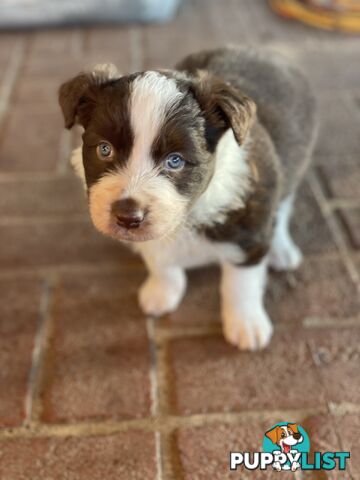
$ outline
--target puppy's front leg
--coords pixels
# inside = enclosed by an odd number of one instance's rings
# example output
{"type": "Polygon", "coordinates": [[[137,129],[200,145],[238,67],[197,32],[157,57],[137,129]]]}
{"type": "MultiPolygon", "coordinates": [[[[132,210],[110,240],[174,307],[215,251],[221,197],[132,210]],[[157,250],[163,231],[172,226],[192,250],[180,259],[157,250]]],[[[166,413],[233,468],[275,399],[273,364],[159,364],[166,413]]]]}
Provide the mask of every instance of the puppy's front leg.
{"type": "Polygon", "coordinates": [[[158,268],[151,268],[150,272],[148,277],[141,287],[139,293],[139,303],[144,313],[154,316],[159,316],[172,311],[176,310],[184,295],[186,288],[186,276],[183,269],[177,266],[163,266],[158,268]]]}
{"type": "Polygon", "coordinates": [[[256,350],[264,347],[269,343],[273,330],[272,324],[263,306],[263,296],[265,287],[267,270],[267,263],[265,258],[260,263],[254,266],[237,266],[227,263],[223,265],[222,269],[221,292],[223,329],[225,338],[232,344],[243,350],[256,350]]]}

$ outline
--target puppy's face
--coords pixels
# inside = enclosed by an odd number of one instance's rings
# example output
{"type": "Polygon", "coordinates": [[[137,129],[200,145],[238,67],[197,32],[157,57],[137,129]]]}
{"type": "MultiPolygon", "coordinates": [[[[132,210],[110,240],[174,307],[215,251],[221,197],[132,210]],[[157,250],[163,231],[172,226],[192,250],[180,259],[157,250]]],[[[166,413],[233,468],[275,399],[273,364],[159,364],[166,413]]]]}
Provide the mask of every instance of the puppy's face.
{"type": "Polygon", "coordinates": [[[303,438],[301,434],[298,430],[297,424],[289,424],[287,425],[275,427],[270,431],[265,434],[270,438],[272,442],[280,446],[283,452],[288,453],[294,445],[302,442],[303,438]]]}
{"type": "Polygon", "coordinates": [[[238,128],[238,142],[242,142],[254,109],[251,100],[236,91],[226,89],[226,101],[232,103],[223,108],[215,98],[219,82],[207,79],[195,80],[173,72],[159,72],[151,71],[122,77],[111,67],[107,66],[88,74],[81,74],[63,85],[60,90],[60,102],[68,129],[77,121],[84,127],[83,142],[83,164],[89,199],[90,214],[95,227],[103,233],[127,241],[142,241],[163,237],[170,234],[185,222],[188,213],[197,198],[204,192],[212,177],[214,169],[216,143],[227,128],[232,125],[225,111],[233,103],[241,104],[241,124],[238,128]]]}

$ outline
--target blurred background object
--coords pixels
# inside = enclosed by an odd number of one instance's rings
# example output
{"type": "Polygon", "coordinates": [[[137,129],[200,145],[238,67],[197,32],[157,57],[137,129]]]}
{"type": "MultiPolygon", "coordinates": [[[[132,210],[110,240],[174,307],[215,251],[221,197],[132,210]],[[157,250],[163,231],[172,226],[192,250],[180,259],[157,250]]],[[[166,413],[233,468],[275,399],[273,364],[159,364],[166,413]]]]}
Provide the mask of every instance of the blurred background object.
{"type": "Polygon", "coordinates": [[[0,28],[29,28],[43,26],[51,26],[84,24],[124,22],[148,22],[155,21],[160,22],[168,20],[174,16],[180,0],[60,0],[0,0],[0,28]]]}
{"type": "Polygon", "coordinates": [[[360,32],[360,0],[269,0],[273,9],[280,14],[285,17],[296,19],[316,27],[331,30],[339,30],[349,32],[360,32]]]}

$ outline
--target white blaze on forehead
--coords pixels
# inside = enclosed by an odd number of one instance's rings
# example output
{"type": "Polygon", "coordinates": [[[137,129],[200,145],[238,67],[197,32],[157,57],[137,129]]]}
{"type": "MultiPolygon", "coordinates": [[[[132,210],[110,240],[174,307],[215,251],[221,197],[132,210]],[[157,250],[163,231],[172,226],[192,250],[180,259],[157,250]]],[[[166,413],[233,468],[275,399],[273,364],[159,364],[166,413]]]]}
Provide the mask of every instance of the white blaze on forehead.
{"type": "Polygon", "coordinates": [[[131,125],[134,135],[134,144],[132,152],[128,162],[128,168],[137,175],[141,172],[149,171],[153,166],[151,159],[151,147],[163,124],[166,114],[182,100],[184,94],[178,90],[175,80],[167,77],[155,71],[148,71],[134,80],[131,90],[130,99],[130,113],[131,125]]]}
{"type": "Polygon", "coordinates": [[[160,238],[170,234],[182,223],[185,217],[187,199],[180,195],[171,181],[165,175],[159,175],[151,155],[151,148],[155,139],[159,133],[169,110],[178,105],[184,95],[177,89],[176,82],[156,72],[146,72],[134,80],[131,89],[129,101],[131,127],[134,137],[133,147],[130,155],[125,165],[105,175],[90,188],[90,211],[93,222],[98,229],[105,234],[118,235],[111,212],[111,207],[113,203],[121,198],[131,197],[137,201],[141,207],[147,209],[147,233],[150,238],[160,238]]]}

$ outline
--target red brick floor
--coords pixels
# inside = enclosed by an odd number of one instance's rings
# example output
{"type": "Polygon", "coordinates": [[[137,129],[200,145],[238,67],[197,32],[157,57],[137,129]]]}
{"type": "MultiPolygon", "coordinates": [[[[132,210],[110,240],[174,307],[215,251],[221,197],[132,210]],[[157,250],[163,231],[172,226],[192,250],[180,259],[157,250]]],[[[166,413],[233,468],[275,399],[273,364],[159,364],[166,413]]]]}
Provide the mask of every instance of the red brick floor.
{"type": "Polygon", "coordinates": [[[298,421],[307,429],[316,450],[351,450],[349,469],[343,474],[318,475],[314,478],[360,479],[360,322],[359,299],[360,255],[360,38],[315,30],[277,18],[261,0],[185,0],[176,20],[164,25],[59,30],[0,34],[0,478],[6,480],[112,480],[205,480],[274,477],[274,473],[230,473],[227,461],[231,450],[258,450],[264,431],[277,421],[298,421]],[[304,68],[314,85],[320,105],[321,123],[313,167],[301,189],[293,232],[307,258],[297,273],[271,275],[266,302],[277,329],[270,347],[257,354],[241,353],[223,341],[219,316],[218,269],[210,268],[191,272],[189,292],[178,311],[157,321],[144,318],[136,304],[136,291],[146,273],[139,259],[119,245],[97,234],[89,222],[84,194],[66,162],[77,135],[64,132],[55,93],[62,80],[97,61],[114,61],[123,72],[161,66],[170,67],[178,58],[194,50],[226,43],[265,45],[283,53],[304,68]]]}

